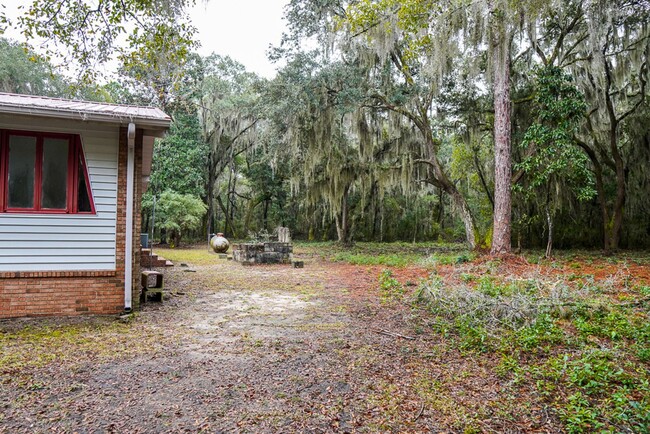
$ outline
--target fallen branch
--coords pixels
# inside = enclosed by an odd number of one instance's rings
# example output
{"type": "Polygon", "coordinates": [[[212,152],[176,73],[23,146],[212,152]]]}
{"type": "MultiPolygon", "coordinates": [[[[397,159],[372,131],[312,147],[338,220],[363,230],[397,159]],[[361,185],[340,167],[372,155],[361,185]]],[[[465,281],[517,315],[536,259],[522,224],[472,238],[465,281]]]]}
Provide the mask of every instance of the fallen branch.
{"type": "Polygon", "coordinates": [[[392,332],[387,330],[381,329],[373,329],[373,331],[379,334],[385,335],[393,337],[405,339],[409,340],[413,340],[417,339],[415,337],[407,336],[392,332]]]}
{"type": "Polygon", "coordinates": [[[422,416],[425,406],[424,401],[421,405],[420,409],[418,413],[413,421],[414,422],[415,422],[422,416]]]}

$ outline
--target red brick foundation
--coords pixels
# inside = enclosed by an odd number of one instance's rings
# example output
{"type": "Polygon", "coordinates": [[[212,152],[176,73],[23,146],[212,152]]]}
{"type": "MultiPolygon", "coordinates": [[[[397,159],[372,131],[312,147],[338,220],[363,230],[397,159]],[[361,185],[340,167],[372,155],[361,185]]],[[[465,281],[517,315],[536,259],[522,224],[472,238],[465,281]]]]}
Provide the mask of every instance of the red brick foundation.
{"type": "MultiPolygon", "coordinates": [[[[116,244],[116,271],[65,271],[9,272],[0,273],[0,318],[6,318],[32,316],[44,316],[98,314],[116,314],[124,310],[124,276],[125,264],[124,257],[126,225],[126,174],[127,146],[126,129],[122,128],[120,132],[118,164],[118,185],[117,200],[118,204],[116,244]]],[[[142,189],[141,175],[142,171],[142,131],[138,129],[136,137],[135,160],[135,185],[133,269],[133,309],[139,308],[139,272],[140,260],[139,247],[140,217],[142,189]]]]}

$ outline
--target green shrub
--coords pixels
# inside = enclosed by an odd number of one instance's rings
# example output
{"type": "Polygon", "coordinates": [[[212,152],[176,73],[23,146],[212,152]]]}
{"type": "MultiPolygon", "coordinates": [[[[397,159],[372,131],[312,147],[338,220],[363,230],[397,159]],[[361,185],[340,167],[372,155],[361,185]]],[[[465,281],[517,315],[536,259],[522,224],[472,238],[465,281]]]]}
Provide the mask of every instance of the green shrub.
{"type": "Polygon", "coordinates": [[[183,195],[167,189],[161,196],[157,204],[156,215],[156,227],[165,230],[170,238],[170,246],[179,246],[182,236],[190,232],[199,230],[201,226],[203,217],[208,209],[201,199],[195,196],[188,194],[183,195]]]}

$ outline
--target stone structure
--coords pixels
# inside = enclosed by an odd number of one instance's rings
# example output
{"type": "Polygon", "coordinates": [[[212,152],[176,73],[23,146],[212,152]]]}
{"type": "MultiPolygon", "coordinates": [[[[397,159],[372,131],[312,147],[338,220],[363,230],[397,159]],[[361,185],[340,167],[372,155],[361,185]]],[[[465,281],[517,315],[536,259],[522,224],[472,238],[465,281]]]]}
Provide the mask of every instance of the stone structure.
{"type": "Polygon", "coordinates": [[[288,228],[280,227],[277,229],[278,237],[278,241],[249,243],[233,245],[233,260],[240,262],[244,265],[259,264],[291,264],[293,256],[293,248],[291,243],[290,232],[288,228]]]}
{"type": "Polygon", "coordinates": [[[293,248],[290,243],[280,242],[266,242],[264,243],[250,243],[235,245],[233,252],[233,259],[246,265],[251,264],[290,264],[292,259],[293,248]]]}

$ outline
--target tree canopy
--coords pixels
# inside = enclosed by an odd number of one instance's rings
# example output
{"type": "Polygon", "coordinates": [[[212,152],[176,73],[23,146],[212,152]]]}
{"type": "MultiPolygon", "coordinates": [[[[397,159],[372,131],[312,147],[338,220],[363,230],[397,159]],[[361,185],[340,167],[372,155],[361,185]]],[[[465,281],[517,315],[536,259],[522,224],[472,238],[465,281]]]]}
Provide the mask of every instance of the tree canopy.
{"type": "Polygon", "coordinates": [[[262,79],[231,58],[215,54],[204,58],[195,53],[194,31],[185,12],[194,2],[181,0],[70,2],[32,2],[13,23],[28,37],[48,41],[45,52],[24,51],[17,43],[4,41],[0,47],[6,55],[0,65],[0,82],[5,90],[158,105],[173,115],[174,125],[167,138],[157,143],[148,201],[168,190],[202,199],[208,211],[195,235],[219,231],[238,237],[287,224],[298,238],[341,240],[463,240],[471,246],[503,253],[516,246],[564,246],[641,247],[650,245],[647,192],[650,185],[648,109],[649,5],[645,0],[536,0],[513,2],[489,0],[468,3],[461,0],[291,0],[286,7],[287,30],[280,45],[271,49],[271,58],[285,61],[274,79],[262,79]],[[105,84],[91,86],[60,74],[50,62],[61,57],[74,60],[90,78],[100,64],[116,57],[124,66],[105,84]]]}
{"type": "Polygon", "coordinates": [[[196,43],[193,38],[195,29],[188,21],[185,11],[186,7],[194,4],[194,0],[108,0],[94,1],[72,0],[35,0],[31,3],[19,6],[21,14],[12,21],[0,10],[0,23],[5,27],[11,26],[20,31],[26,41],[42,41],[41,45],[44,49],[42,57],[78,68],[78,75],[85,81],[89,81],[98,75],[100,66],[117,59],[127,69],[132,69],[137,76],[144,76],[143,67],[148,71],[155,71],[160,77],[173,75],[170,65],[181,65],[196,43]]]}

